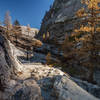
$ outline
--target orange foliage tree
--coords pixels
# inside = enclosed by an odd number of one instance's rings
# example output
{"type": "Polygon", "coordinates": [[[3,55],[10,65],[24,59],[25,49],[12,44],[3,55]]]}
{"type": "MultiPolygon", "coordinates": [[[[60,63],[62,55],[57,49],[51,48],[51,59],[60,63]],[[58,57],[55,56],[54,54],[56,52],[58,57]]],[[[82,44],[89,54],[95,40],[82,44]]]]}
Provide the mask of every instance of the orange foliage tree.
{"type": "Polygon", "coordinates": [[[74,34],[71,34],[75,37],[75,41],[77,41],[77,43],[80,42],[82,42],[82,47],[77,49],[80,56],[84,56],[86,57],[84,58],[88,60],[85,60],[82,62],[82,65],[86,66],[90,69],[89,80],[89,81],[93,82],[94,71],[96,66],[98,65],[96,64],[100,64],[98,60],[99,57],[100,59],[99,51],[100,53],[100,41],[99,43],[100,35],[100,23],[99,25],[100,21],[100,15],[99,17],[100,12],[100,8],[99,6],[100,0],[82,0],[82,4],[85,4],[86,6],[86,8],[82,8],[77,11],[76,15],[78,19],[79,20],[80,20],[79,24],[78,21],[75,25],[75,27],[74,34]],[[87,55],[88,58],[86,58],[87,55]]]}
{"type": "Polygon", "coordinates": [[[14,33],[16,41],[16,44],[17,46],[18,38],[21,34],[21,28],[20,24],[18,20],[15,20],[14,23],[12,31],[14,33]]]}
{"type": "Polygon", "coordinates": [[[10,31],[12,27],[11,20],[10,12],[8,10],[5,15],[4,22],[4,24],[6,28],[6,35],[8,39],[9,37],[10,31]]]}
{"type": "Polygon", "coordinates": [[[51,60],[51,53],[49,52],[46,57],[46,63],[49,64],[50,64],[51,60]]]}

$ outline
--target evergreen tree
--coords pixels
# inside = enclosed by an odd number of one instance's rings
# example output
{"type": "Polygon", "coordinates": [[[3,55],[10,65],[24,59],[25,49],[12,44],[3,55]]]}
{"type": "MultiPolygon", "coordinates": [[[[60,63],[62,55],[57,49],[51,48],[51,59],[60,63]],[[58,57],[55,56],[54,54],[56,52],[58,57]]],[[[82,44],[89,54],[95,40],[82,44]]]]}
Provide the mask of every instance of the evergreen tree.
{"type": "Polygon", "coordinates": [[[20,26],[20,24],[18,20],[17,19],[15,20],[13,25],[18,26],[20,26]]]}

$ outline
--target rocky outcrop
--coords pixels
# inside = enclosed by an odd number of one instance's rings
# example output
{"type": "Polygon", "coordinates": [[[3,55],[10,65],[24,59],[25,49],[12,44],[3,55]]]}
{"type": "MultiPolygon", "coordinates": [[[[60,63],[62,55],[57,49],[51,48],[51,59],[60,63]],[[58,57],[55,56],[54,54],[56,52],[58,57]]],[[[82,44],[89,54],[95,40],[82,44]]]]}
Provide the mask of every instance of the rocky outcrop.
{"type": "Polygon", "coordinates": [[[29,34],[26,26],[21,26],[21,28],[22,34],[26,35],[30,35],[28,36],[33,37],[38,34],[39,30],[35,28],[30,28],[30,30],[29,34]]]}
{"type": "Polygon", "coordinates": [[[99,98],[100,98],[100,86],[95,85],[87,82],[85,81],[84,81],[74,78],[71,79],[77,83],[77,84],[88,92],[99,98]]]}
{"type": "Polygon", "coordinates": [[[89,95],[91,94],[87,94],[86,91],[85,92],[82,88],[81,90],[80,87],[69,79],[63,76],[64,77],[58,77],[55,82],[54,84],[54,88],[56,92],[56,94],[59,94],[58,100],[95,100],[95,98],[91,96],[89,95]]]}
{"type": "Polygon", "coordinates": [[[19,80],[17,76],[17,71],[15,70],[18,70],[17,66],[18,68],[20,64],[18,63],[13,55],[11,48],[9,44],[9,42],[0,32],[0,100],[28,100],[26,99],[31,100],[42,100],[40,87],[39,87],[37,83],[34,79],[30,80],[30,79],[23,80],[19,80]]]}
{"type": "MultiPolygon", "coordinates": [[[[67,65],[68,60],[66,59],[64,55],[64,51],[62,49],[62,44],[65,39],[67,33],[69,36],[72,31],[74,26],[74,25],[76,22],[80,22],[79,20],[81,19],[77,19],[75,15],[79,8],[80,9],[82,7],[86,7],[86,5],[82,5],[81,2],[81,0],[54,0],[53,6],[52,6],[48,12],[47,11],[43,19],[39,34],[37,36],[38,38],[42,40],[42,41],[47,43],[43,48],[43,45],[41,50],[40,48],[40,52],[46,52],[46,55],[48,51],[49,52],[56,58],[58,57],[58,58],[62,63],[66,64],[66,66],[70,67],[72,66],[73,71],[75,66],[76,71],[77,70],[81,69],[85,71],[85,70],[90,71],[86,68],[82,68],[83,65],[80,64],[80,62],[83,62],[82,59],[75,60],[74,57],[70,57],[68,58],[74,60],[68,64],[67,65]],[[47,35],[46,36],[46,39],[43,39],[43,34],[47,35]],[[48,34],[47,34],[49,31],[49,38],[47,38],[48,34]],[[54,48],[51,47],[52,44],[54,48]],[[46,46],[47,45],[49,46],[46,46]]],[[[100,72],[97,68],[96,71],[96,77],[94,77],[94,79],[97,83],[98,85],[100,84],[99,80],[100,80],[99,76],[100,78],[100,72]]],[[[82,44],[81,42],[79,43],[77,43],[75,47],[80,48],[82,44]]],[[[97,60],[95,64],[98,69],[100,65],[96,63],[100,60],[99,59],[98,57],[97,60]]],[[[98,40],[99,36],[98,34],[98,37],[96,41],[98,43],[95,43],[99,46],[98,44],[100,44],[99,39],[98,40]]],[[[85,76],[81,77],[81,75],[76,75],[81,78],[85,77],[83,78],[85,79],[86,77],[85,76]]],[[[66,72],[68,72],[68,68],[66,68],[66,72]]],[[[70,52],[71,51],[67,52],[70,53],[70,52]]],[[[70,73],[71,74],[74,72],[70,73]]],[[[78,52],[77,53],[78,55],[78,52]]]]}
{"type": "Polygon", "coordinates": [[[7,39],[5,39],[3,35],[0,34],[0,90],[3,91],[4,91],[5,87],[6,89],[7,83],[10,81],[11,75],[13,78],[14,74],[14,70],[15,64],[12,57],[10,47],[9,47],[7,39]]]}
{"type": "Polygon", "coordinates": [[[65,37],[68,32],[69,35],[73,28],[73,23],[78,20],[75,17],[76,11],[82,6],[81,1],[82,0],[55,0],[53,5],[48,12],[47,11],[42,22],[41,28],[39,34],[36,36],[42,40],[42,36],[44,33],[47,34],[47,32],[50,32],[50,36],[49,39],[51,43],[56,43],[57,41],[60,45],[62,43],[65,38],[65,37]]]}
{"type": "Polygon", "coordinates": [[[9,100],[42,100],[40,87],[38,85],[35,80],[31,79],[26,79],[28,80],[25,80],[21,82],[17,82],[17,83],[11,90],[13,91],[9,91],[10,95],[11,95],[9,100]]]}
{"type": "Polygon", "coordinates": [[[17,81],[19,80],[9,80],[11,81],[7,84],[9,84],[6,88],[4,92],[0,91],[0,100],[28,100],[26,99],[31,100],[42,100],[40,87],[38,85],[34,79],[29,79],[25,80],[23,81],[24,80],[17,81]]]}
{"type": "Polygon", "coordinates": [[[98,99],[87,92],[80,87],[73,81],[72,80],[68,74],[66,74],[60,70],[55,68],[51,68],[47,65],[44,65],[40,63],[36,63],[28,64],[30,63],[25,64],[21,62],[17,59],[18,56],[22,56],[22,53],[24,56],[24,51],[22,51],[15,46],[9,41],[1,34],[0,35],[0,74],[0,100],[43,100],[64,100],[69,99],[76,100],[81,98],[84,96],[85,99],[82,100],[100,100],[98,99]]]}

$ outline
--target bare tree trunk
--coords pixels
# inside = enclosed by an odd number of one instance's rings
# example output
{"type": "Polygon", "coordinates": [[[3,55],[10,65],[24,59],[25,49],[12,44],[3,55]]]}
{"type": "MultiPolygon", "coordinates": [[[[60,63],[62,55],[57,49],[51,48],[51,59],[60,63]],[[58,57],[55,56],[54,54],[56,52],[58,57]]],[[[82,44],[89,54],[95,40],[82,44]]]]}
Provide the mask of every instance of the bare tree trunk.
{"type": "Polygon", "coordinates": [[[27,47],[27,60],[29,60],[29,56],[28,49],[27,47]]]}
{"type": "Polygon", "coordinates": [[[15,36],[16,38],[16,47],[17,45],[17,35],[15,36]]]}
{"type": "Polygon", "coordinates": [[[90,82],[92,82],[93,84],[94,80],[94,68],[93,64],[90,68],[89,81],[90,82]]]}

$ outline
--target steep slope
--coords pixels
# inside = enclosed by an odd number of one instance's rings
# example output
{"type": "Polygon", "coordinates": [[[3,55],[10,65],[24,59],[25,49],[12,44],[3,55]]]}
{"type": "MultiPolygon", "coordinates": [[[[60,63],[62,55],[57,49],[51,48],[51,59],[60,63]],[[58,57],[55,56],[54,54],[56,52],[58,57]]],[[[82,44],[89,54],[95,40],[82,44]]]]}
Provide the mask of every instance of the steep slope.
{"type": "Polygon", "coordinates": [[[50,34],[50,42],[54,42],[53,43],[57,42],[61,44],[64,39],[65,39],[66,33],[70,33],[73,27],[73,23],[78,20],[75,18],[75,14],[78,9],[82,6],[81,4],[81,0],[55,0],[53,5],[48,12],[47,11],[42,22],[41,28],[39,33],[38,36],[41,40],[44,32],[46,35],[48,31],[50,34]]]}
{"type": "Polygon", "coordinates": [[[9,42],[5,37],[3,33],[3,36],[1,32],[0,34],[0,100],[26,100],[24,99],[33,100],[42,100],[40,87],[38,85],[34,79],[19,80],[18,76],[17,75],[18,71],[18,67],[20,68],[21,65],[20,64],[17,59],[17,58],[14,57],[13,54],[10,44],[10,40],[9,42]]]}
{"type": "Polygon", "coordinates": [[[15,64],[14,61],[11,55],[11,51],[9,45],[8,46],[8,42],[0,33],[0,90],[3,91],[4,91],[5,88],[7,84],[10,80],[10,77],[14,75],[14,71],[13,73],[14,70],[15,65],[14,67],[15,64]]]}

